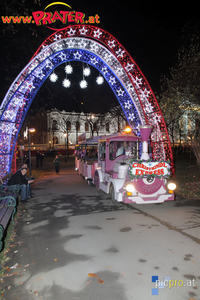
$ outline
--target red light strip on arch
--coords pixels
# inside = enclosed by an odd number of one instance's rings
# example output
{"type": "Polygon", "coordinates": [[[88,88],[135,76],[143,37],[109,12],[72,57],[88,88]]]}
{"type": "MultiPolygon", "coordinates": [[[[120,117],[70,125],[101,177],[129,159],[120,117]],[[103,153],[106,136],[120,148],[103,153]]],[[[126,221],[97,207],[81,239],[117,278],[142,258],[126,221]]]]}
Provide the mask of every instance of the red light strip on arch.
{"type": "MultiPolygon", "coordinates": [[[[118,41],[111,35],[107,32],[97,27],[91,26],[74,25],[58,31],[53,34],[47,39],[44,42],[36,52],[28,65],[21,72],[11,86],[4,99],[1,106],[2,117],[1,115],[0,131],[2,132],[1,142],[5,145],[3,150],[1,160],[2,166],[8,166],[11,156],[11,149],[14,145],[14,137],[20,129],[21,118],[26,100],[26,95],[27,91],[37,89],[39,84],[38,80],[33,83],[35,71],[42,62],[52,54],[68,48],[73,48],[72,43],[76,41],[75,49],[79,48],[91,51],[98,57],[103,59],[119,79],[136,105],[142,123],[153,125],[154,127],[151,137],[153,152],[153,158],[156,160],[171,160],[173,169],[173,158],[169,139],[164,120],[156,99],[147,81],[138,66],[118,41]],[[88,48],[92,45],[95,49],[88,48]],[[13,110],[15,106],[17,113],[13,110]],[[16,120],[14,120],[16,114],[16,120]]],[[[30,94],[27,104],[34,99],[34,95],[30,94]]],[[[44,74],[38,74],[41,80],[44,74]]],[[[117,90],[121,93],[126,93],[125,91],[117,90]]]]}

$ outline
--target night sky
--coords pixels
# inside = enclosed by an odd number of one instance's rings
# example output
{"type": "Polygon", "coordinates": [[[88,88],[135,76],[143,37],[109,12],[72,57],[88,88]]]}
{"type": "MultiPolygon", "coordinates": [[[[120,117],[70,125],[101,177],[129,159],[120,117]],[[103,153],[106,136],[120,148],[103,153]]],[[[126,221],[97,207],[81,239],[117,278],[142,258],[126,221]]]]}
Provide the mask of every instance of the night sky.
{"type": "MultiPolygon", "coordinates": [[[[182,46],[183,29],[186,24],[194,24],[200,17],[198,1],[182,2],[159,2],[151,1],[147,2],[141,1],[117,1],[113,2],[107,1],[74,1],[70,0],[64,2],[70,5],[73,10],[82,12],[89,16],[97,14],[101,17],[99,27],[105,29],[117,38],[130,54],[139,66],[150,84],[154,92],[158,94],[160,91],[160,79],[162,74],[168,74],[170,67],[174,66],[177,60],[177,51],[182,46]]],[[[79,89],[79,83],[82,78],[82,63],[71,63],[74,68],[74,73],[68,76],[73,85],[68,89],[62,87],[62,81],[65,76],[63,64],[54,70],[59,75],[59,79],[57,83],[51,83],[48,78],[34,99],[31,109],[35,112],[39,107],[63,109],[67,111],[104,112],[108,110],[110,106],[117,105],[118,103],[113,93],[106,82],[100,86],[96,85],[97,70],[92,67],[92,74],[88,80],[88,88],[84,90],[79,89]]],[[[53,31],[47,28],[32,26],[37,32],[33,34],[24,24],[16,25],[18,29],[17,33],[13,34],[11,30],[5,30],[5,25],[1,23],[0,33],[1,53],[1,62],[0,66],[1,88],[0,95],[2,100],[10,85],[17,75],[23,69],[39,46],[53,31]]],[[[42,5],[39,10],[44,10],[46,5],[54,2],[42,0],[42,5]]],[[[3,7],[0,15],[6,15],[5,7],[3,7]]],[[[26,0],[24,6],[29,6],[31,1],[26,0]]],[[[33,11],[38,10],[38,6],[32,6],[33,11]]],[[[11,0],[5,1],[10,4],[11,0]]]]}

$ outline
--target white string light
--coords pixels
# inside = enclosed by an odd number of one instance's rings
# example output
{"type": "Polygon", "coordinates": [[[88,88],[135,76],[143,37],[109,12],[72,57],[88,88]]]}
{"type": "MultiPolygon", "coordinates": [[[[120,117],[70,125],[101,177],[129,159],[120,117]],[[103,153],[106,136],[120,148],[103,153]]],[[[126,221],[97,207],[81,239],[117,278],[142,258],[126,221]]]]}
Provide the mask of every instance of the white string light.
{"type": "Polygon", "coordinates": [[[96,78],[97,85],[98,83],[99,85],[103,83],[104,82],[104,78],[100,75],[96,78]]]}
{"type": "Polygon", "coordinates": [[[71,83],[69,79],[65,78],[62,83],[62,84],[65,88],[69,88],[71,85],[71,83]]]}
{"type": "Polygon", "coordinates": [[[69,64],[68,63],[65,67],[65,72],[68,74],[72,74],[73,70],[72,66],[69,64]]]}
{"type": "MultiPolygon", "coordinates": [[[[81,80],[79,84],[82,89],[83,89],[87,88],[88,84],[84,77],[85,76],[89,76],[91,74],[91,70],[89,66],[87,65],[84,69],[84,64],[83,67],[83,80],[81,80]]],[[[70,80],[66,77],[63,81],[62,84],[65,88],[69,88],[71,85],[71,84],[70,80]]],[[[51,81],[52,82],[56,82],[58,79],[58,75],[53,71],[49,78],[51,81]]],[[[72,65],[68,64],[65,66],[65,70],[66,74],[71,74],[73,71],[72,65]]],[[[96,79],[97,84],[101,85],[102,83],[103,85],[104,80],[103,76],[99,74],[99,75],[96,79]]]]}
{"type": "Polygon", "coordinates": [[[85,76],[89,76],[91,73],[91,68],[90,70],[89,66],[88,66],[83,69],[83,73],[85,76]]]}
{"type": "Polygon", "coordinates": [[[58,79],[58,75],[53,72],[50,76],[49,78],[51,82],[56,82],[58,79]]]}
{"type": "Polygon", "coordinates": [[[83,89],[87,88],[88,83],[86,83],[88,82],[84,79],[80,81],[80,87],[83,89]]]}
{"type": "Polygon", "coordinates": [[[82,66],[83,70],[83,80],[80,81],[80,87],[83,89],[87,88],[88,83],[87,82],[84,77],[84,62],[82,66]]]}

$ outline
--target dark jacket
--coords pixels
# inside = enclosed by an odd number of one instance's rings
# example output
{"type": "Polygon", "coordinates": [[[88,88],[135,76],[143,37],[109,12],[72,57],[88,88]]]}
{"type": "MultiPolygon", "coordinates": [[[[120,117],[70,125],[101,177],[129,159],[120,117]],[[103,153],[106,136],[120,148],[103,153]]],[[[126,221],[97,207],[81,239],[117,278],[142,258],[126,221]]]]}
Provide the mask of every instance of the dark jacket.
{"type": "Polygon", "coordinates": [[[24,184],[27,185],[28,181],[25,177],[26,177],[26,175],[22,175],[21,170],[17,171],[15,174],[14,173],[11,177],[8,182],[8,185],[13,185],[17,184],[22,185],[24,184]]]}
{"type": "Polygon", "coordinates": [[[59,158],[55,158],[54,160],[55,166],[59,166],[60,162],[59,158]]]}

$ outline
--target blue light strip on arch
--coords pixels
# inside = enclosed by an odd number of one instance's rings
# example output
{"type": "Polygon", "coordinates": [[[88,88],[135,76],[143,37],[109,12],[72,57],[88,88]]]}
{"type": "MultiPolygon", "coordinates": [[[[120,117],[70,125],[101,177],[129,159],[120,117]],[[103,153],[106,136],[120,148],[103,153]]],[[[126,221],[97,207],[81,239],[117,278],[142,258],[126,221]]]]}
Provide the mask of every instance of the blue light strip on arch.
{"type": "Polygon", "coordinates": [[[53,70],[59,65],[69,61],[82,61],[87,63],[98,69],[107,81],[117,98],[125,114],[130,126],[137,132],[138,127],[141,123],[137,110],[132,100],[123,85],[107,64],[98,56],[88,51],[81,49],[66,49],[55,53],[50,56],[36,67],[17,89],[7,105],[5,107],[0,120],[0,135],[1,139],[0,142],[1,146],[0,160],[2,173],[4,174],[10,170],[12,157],[16,140],[22,124],[28,110],[41,85],[43,84],[53,70]]]}

